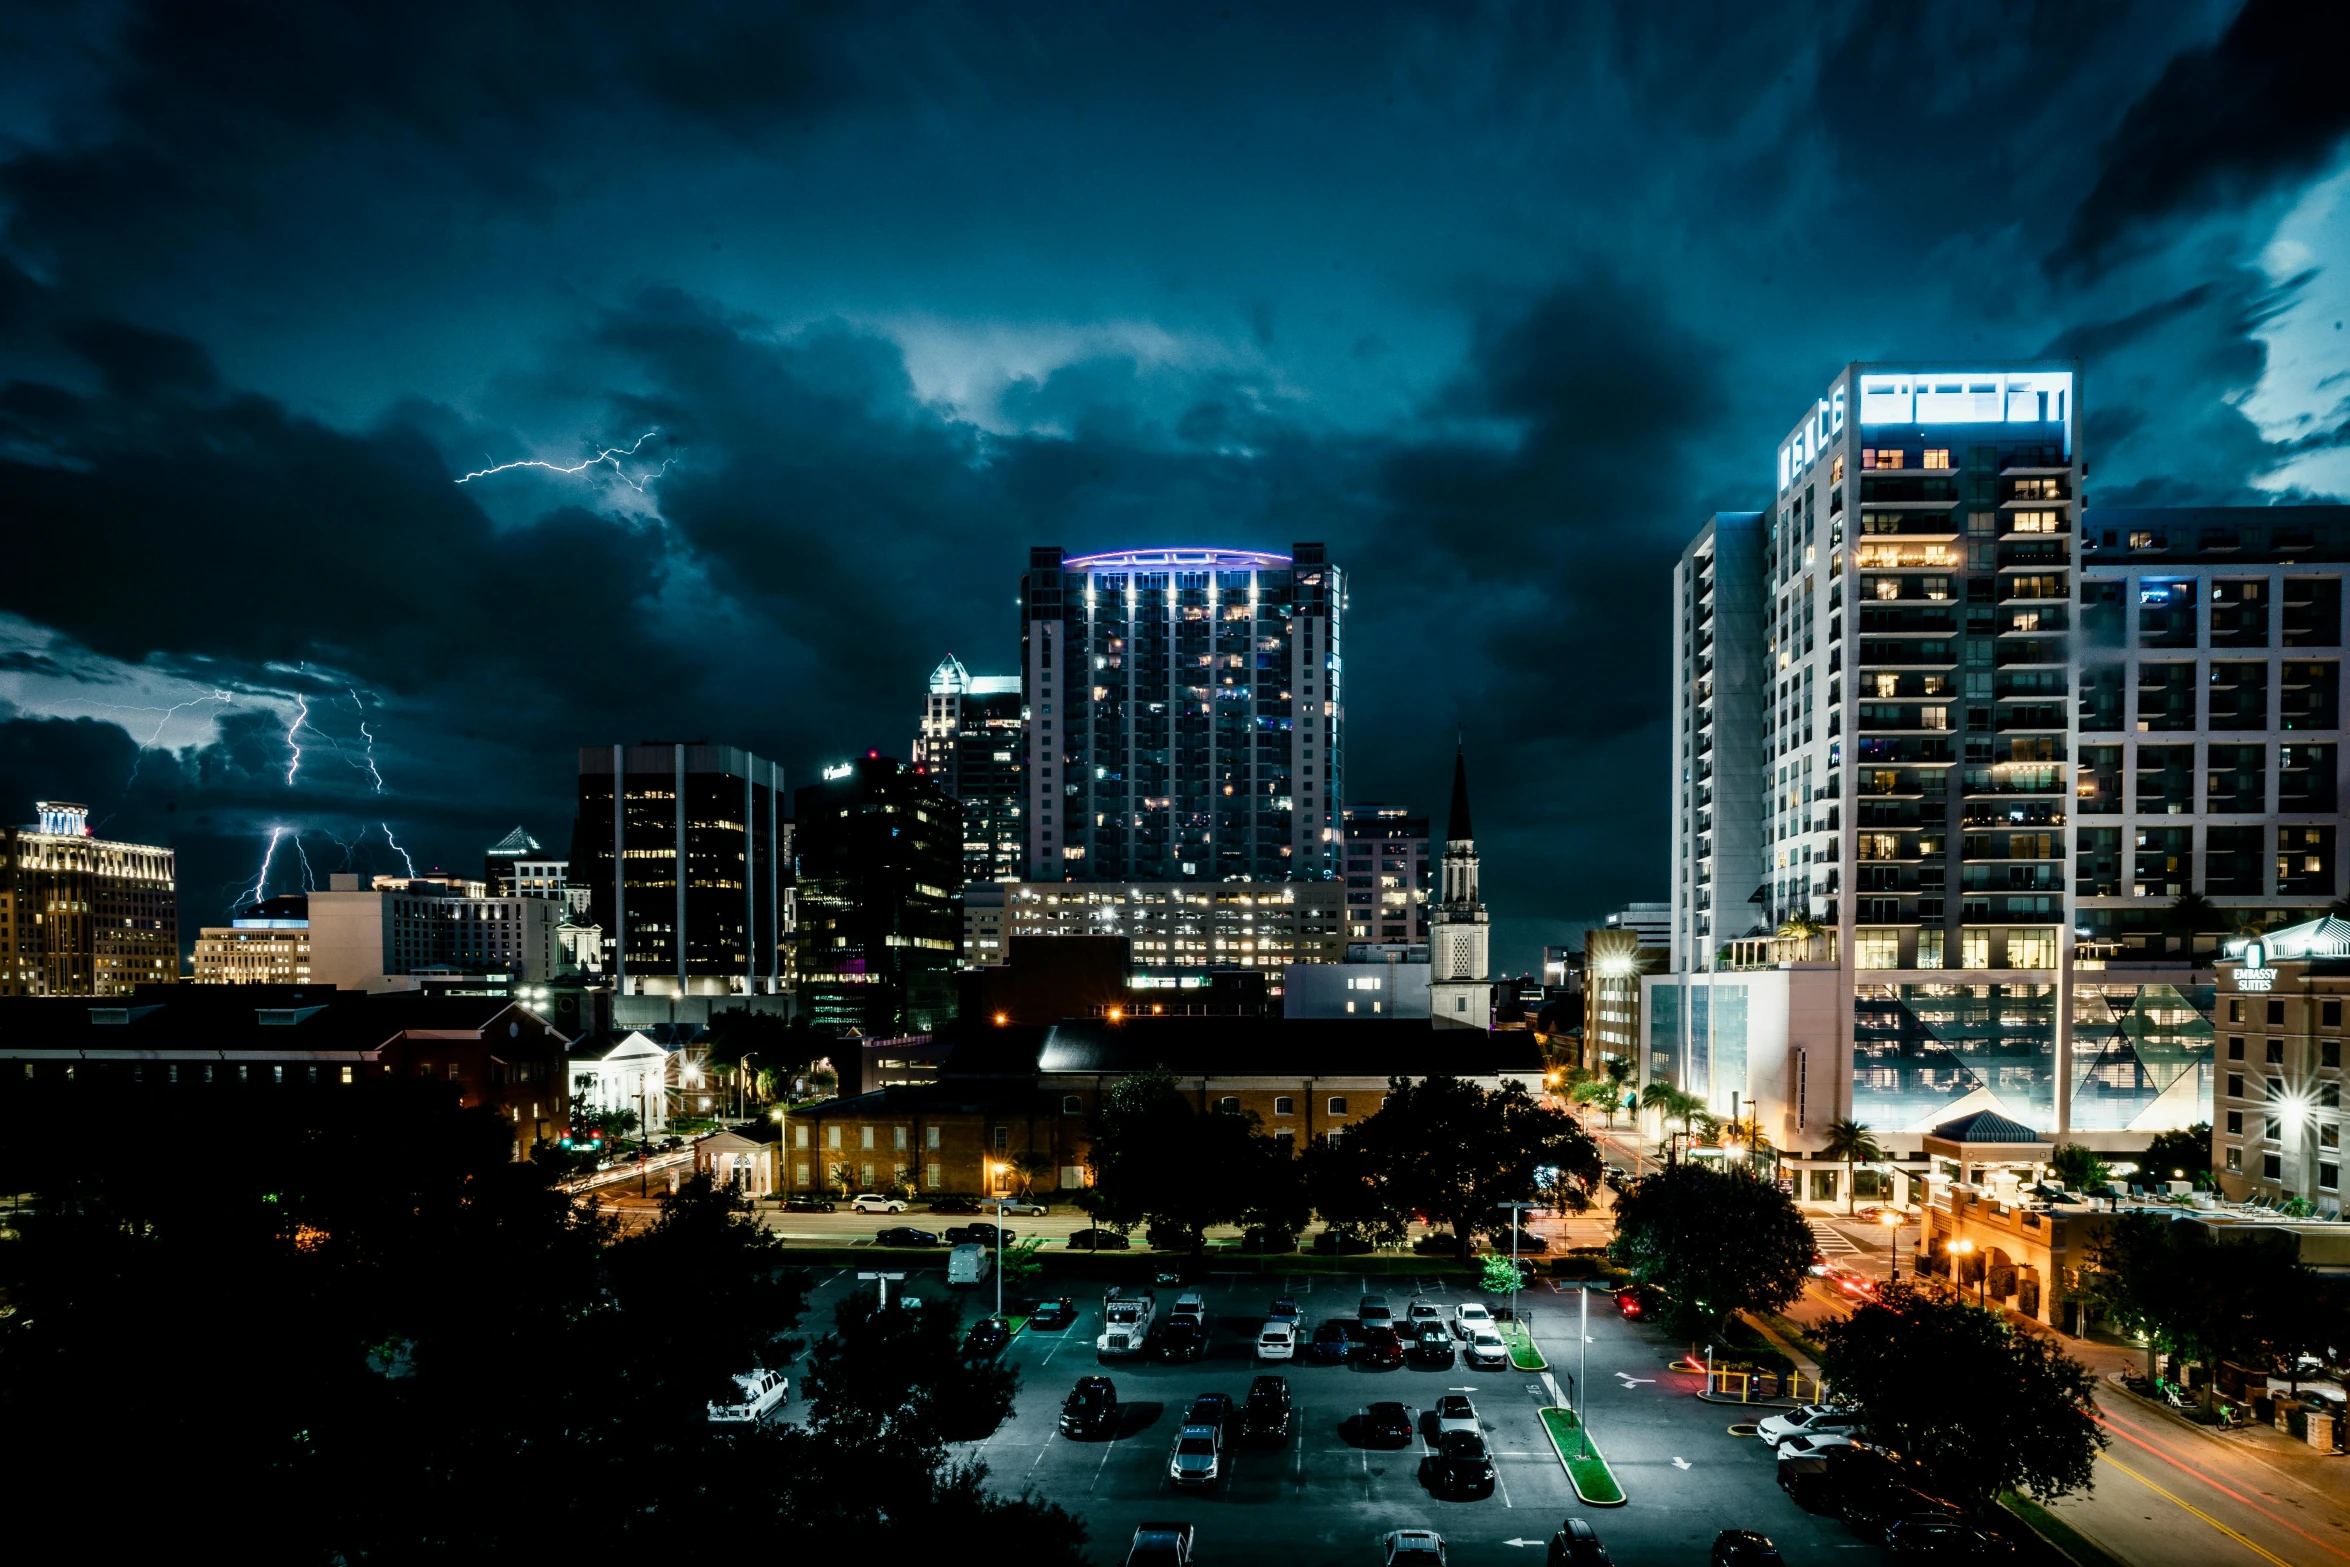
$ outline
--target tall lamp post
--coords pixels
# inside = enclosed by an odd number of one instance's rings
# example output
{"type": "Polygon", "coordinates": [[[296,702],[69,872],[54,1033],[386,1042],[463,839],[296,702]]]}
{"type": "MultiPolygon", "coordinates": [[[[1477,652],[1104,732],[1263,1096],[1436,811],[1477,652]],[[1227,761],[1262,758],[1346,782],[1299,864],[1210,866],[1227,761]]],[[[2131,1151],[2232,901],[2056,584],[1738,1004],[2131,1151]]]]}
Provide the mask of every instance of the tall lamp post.
{"type": "Polygon", "coordinates": [[[1880,1212],[1881,1221],[1887,1226],[1889,1257],[1888,1282],[1895,1282],[1898,1278],[1898,1236],[1902,1221],[1901,1216],[1896,1210],[1888,1207],[1880,1212]]]}
{"type": "MultiPolygon", "coordinates": [[[[995,1212],[996,1270],[996,1317],[1000,1320],[1003,1316],[1003,1253],[1005,1208],[1013,1200],[1000,1194],[987,1199],[995,1212]]],[[[991,1162],[986,1165],[991,1184],[1000,1185],[1000,1166],[991,1162]]]]}
{"type": "MultiPolygon", "coordinates": [[[[1971,1256],[1976,1248],[1974,1242],[1968,1239],[1957,1239],[1949,1242],[1945,1248],[1947,1252],[1962,1259],[1971,1256]]],[[[1954,1273],[1954,1281],[1963,1290],[1963,1277],[1964,1265],[1963,1260],[1954,1273]]]]}
{"type": "Polygon", "coordinates": [[[1525,1212],[1540,1208],[1540,1204],[1529,1202],[1506,1202],[1495,1205],[1498,1209],[1512,1212],[1511,1226],[1513,1281],[1511,1295],[1511,1318],[1526,1335],[1529,1348],[1531,1348],[1531,1334],[1519,1317],[1518,1308],[1518,1291],[1522,1276],[1519,1272],[1519,1240],[1525,1212]]]}

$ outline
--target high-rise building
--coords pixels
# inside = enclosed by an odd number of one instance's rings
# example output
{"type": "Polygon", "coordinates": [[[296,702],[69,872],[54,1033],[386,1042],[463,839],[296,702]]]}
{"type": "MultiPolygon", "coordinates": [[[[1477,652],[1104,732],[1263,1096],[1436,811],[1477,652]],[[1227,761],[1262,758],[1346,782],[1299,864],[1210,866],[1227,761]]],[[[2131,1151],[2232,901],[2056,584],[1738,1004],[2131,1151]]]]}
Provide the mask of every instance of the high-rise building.
{"type": "Polygon", "coordinates": [[[1000,896],[1001,902],[966,896],[964,913],[966,961],[979,966],[1004,962],[1012,938],[1095,935],[1127,938],[1136,965],[1205,970],[1233,966],[1279,970],[1291,963],[1338,963],[1345,955],[1343,888],[1335,882],[1291,882],[1282,884],[1165,882],[1075,883],[1057,881],[1008,883],[986,891],[1000,896]]]}
{"type": "Polygon", "coordinates": [[[808,1021],[856,1035],[886,1037],[931,1033],[955,1019],[953,972],[957,947],[956,897],[963,855],[959,808],[926,774],[894,759],[871,754],[835,768],[795,792],[799,1010],[808,1021]]]}
{"type": "Polygon", "coordinates": [[[1763,513],[1723,511],[1710,518],[1682,554],[1674,575],[1675,614],[1673,771],[1677,790],[1674,813],[1670,964],[1676,972],[1711,967],[1721,939],[1748,933],[1763,915],[1758,898],[1763,796],[1761,777],[1764,667],[1751,652],[1759,643],[1763,590],[1763,513]]]}
{"type": "Polygon", "coordinates": [[[485,853],[485,892],[495,896],[528,896],[548,898],[564,902],[574,912],[585,912],[589,901],[586,888],[573,888],[569,881],[569,860],[549,854],[534,836],[518,825],[485,853]]]}
{"type": "Polygon", "coordinates": [[[1476,850],[1465,774],[1465,750],[1456,749],[1442,876],[1441,899],[1432,911],[1429,940],[1430,962],[1429,989],[1431,1019],[1436,1028],[1491,1029],[1493,988],[1489,978],[1489,918],[1479,892],[1479,858],[1476,850]]]}
{"type": "Polygon", "coordinates": [[[1428,855],[1429,822],[1425,815],[1413,815],[1406,808],[1367,803],[1343,808],[1344,867],[1349,941],[1385,944],[1425,944],[1428,939],[1427,911],[1430,882],[1428,855]]]}
{"type": "Polygon", "coordinates": [[[677,742],[585,747],[579,753],[579,791],[569,875],[590,889],[587,922],[601,927],[612,960],[607,971],[624,994],[675,996],[771,994],[784,990],[784,946],[790,939],[787,887],[791,849],[784,813],[782,767],[733,746],[677,742]]]}
{"type": "Polygon", "coordinates": [[[0,829],[0,995],[107,996],[128,994],[135,985],[176,982],[180,978],[174,850],[97,838],[88,830],[86,806],[42,800],[35,825],[0,829]]]}
{"type": "Polygon", "coordinates": [[[560,964],[556,931],[561,907],[551,899],[518,896],[492,897],[455,889],[440,880],[395,881],[380,877],[363,890],[355,873],[333,873],[329,888],[306,895],[310,979],[318,984],[376,992],[420,988],[424,977],[434,975],[498,976],[538,986],[555,979],[560,964]]]}
{"type": "Polygon", "coordinates": [[[963,884],[1018,879],[1024,874],[1026,849],[1023,819],[1025,753],[1025,701],[1019,676],[973,676],[950,654],[934,671],[911,761],[962,807],[963,884]]]}
{"type": "Polygon", "coordinates": [[[235,916],[228,927],[201,927],[194,948],[193,984],[306,984],[310,978],[310,944],[307,897],[297,894],[268,898],[235,916]]]}
{"type": "Polygon", "coordinates": [[[1262,881],[1327,880],[1337,875],[1343,780],[1343,577],[1320,544],[1300,543],[1287,555],[1222,549],[1148,549],[1067,558],[1059,547],[1033,548],[1021,591],[1024,681],[1030,715],[1026,815],[1028,880],[1262,881]]]}
{"type": "MultiPolygon", "coordinates": [[[[1764,551],[1762,629],[1742,651],[1716,636],[1716,666],[1748,659],[1766,676],[1760,864],[1764,922],[1816,921],[1817,934],[1743,938],[1716,926],[1713,971],[1644,977],[1643,1073],[1700,1094],[1716,1114],[1755,1112],[1778,1147],[1802,1153],[1831,1119],[1850,1116],[1907,1157],[1929,1129],[1984,1111],[2036,1133],[2118,1150],[2214,1116],[2213,974],[2191,938],[2220,919],[2312,917],[2339,897],[2341,575],[2350,555],[2350,508],[2083,512],[2078,367],[2034,362],[2010,367],[1848,366],[1782,444],[1764,551]]],[[[1808,1198],[1834,1199],[1844,1176],[1817,1165],[1802,1173],[1808,1198]]]]}

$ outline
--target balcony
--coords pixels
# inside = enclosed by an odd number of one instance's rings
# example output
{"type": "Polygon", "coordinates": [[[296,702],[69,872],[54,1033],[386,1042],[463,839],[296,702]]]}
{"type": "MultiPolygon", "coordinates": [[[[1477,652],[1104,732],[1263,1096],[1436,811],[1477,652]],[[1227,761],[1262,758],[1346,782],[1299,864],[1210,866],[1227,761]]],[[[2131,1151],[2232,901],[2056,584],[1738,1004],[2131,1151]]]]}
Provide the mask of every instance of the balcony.
{"type": "MultiPolygon", "coordinates": [[[[1862,636],[1902,635],[1949,636],[1957,632],[1957,608],[1947,601],[1915,604],[1903,602],[1887,603],[1866,601],[1860,606],[1858,630],[1862,636]]],[[[1877,661],[1863,657],[1866,662],[1877,661]]]]}
{"type": "Polygon", "coordinates": [[[1945,545],[1906,541],[1897,543],[1861,542],[1856,549],[1856,565],[1863,570],[1955,570],[1963,564],[1961,552],[1957,548],[1945,545]]]}
{"type": "Polygon", "coordinates": [[[1959,538],[1959,523],[1949,510],[1950,502],[1941,502],[1932,511],[1863,513],[1859,544],[1880,543],[1891,539],[1954,542],[1959,538]]]}
{"type": "Polygon", "coordinates": [[[1872,667],[1943,669],[1954,667],[1957,662],[1957,654],[1953,645],[1944,641],[1894,642],[1864,642],[1860,644],[1859,664],[1872,667]]]}

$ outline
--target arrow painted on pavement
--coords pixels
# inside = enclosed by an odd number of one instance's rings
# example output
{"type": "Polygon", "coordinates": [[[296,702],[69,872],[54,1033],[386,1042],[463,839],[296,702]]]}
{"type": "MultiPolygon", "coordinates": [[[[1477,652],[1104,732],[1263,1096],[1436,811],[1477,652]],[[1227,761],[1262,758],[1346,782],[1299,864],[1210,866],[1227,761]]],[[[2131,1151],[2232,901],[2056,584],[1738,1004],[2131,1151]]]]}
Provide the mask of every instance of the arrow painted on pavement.
{"type": "Polygon", "coordinates": [[[1479,1390],[1475,1387],[1469,1386],[1447,1388],[1451,1392],[1469,1393],[1479,1390]]]}
{"type": "Polygon", "coordinates": [[[1615,1374],[1628,1386],[1644,1383],[1652,1383],[1657,1379],[1649,1378],[1639,1378],[1633,1377],[1626,1373],[1619,1372],[1615,1374]]]}
{"type": "Polygon", "coordinates": [[[1672,1460],[1673,1465],[1678,1469],[1686,1471],[1692,1467],[1689,1461],[1676,1455],[1672,1460]]]}
{"type": "Polygon", "coordinates": [[[1511,1547],[1530,1547],[1540,1545],[1547,1542],[1517,1538],[1513,1538],[1501,1543],[1511,1547]]]}

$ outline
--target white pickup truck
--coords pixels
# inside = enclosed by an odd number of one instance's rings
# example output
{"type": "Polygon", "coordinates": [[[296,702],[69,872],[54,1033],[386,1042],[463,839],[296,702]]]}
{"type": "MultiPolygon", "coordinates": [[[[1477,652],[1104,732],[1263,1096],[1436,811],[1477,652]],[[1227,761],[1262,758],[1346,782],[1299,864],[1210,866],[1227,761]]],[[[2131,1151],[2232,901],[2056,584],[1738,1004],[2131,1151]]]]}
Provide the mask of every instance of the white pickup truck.
{"type": "Polygon", "coordinates": [[[1097,1349],[1102,1356],[1122,1356],[1139,1355],[1144,1352],[1155,1312],[1156,1294],[1148,1289],[1129,1291],[1113,1288],[1105,1298],[1103,1308],[1105,1331],[1097,1337],[1097,1349]]]}

